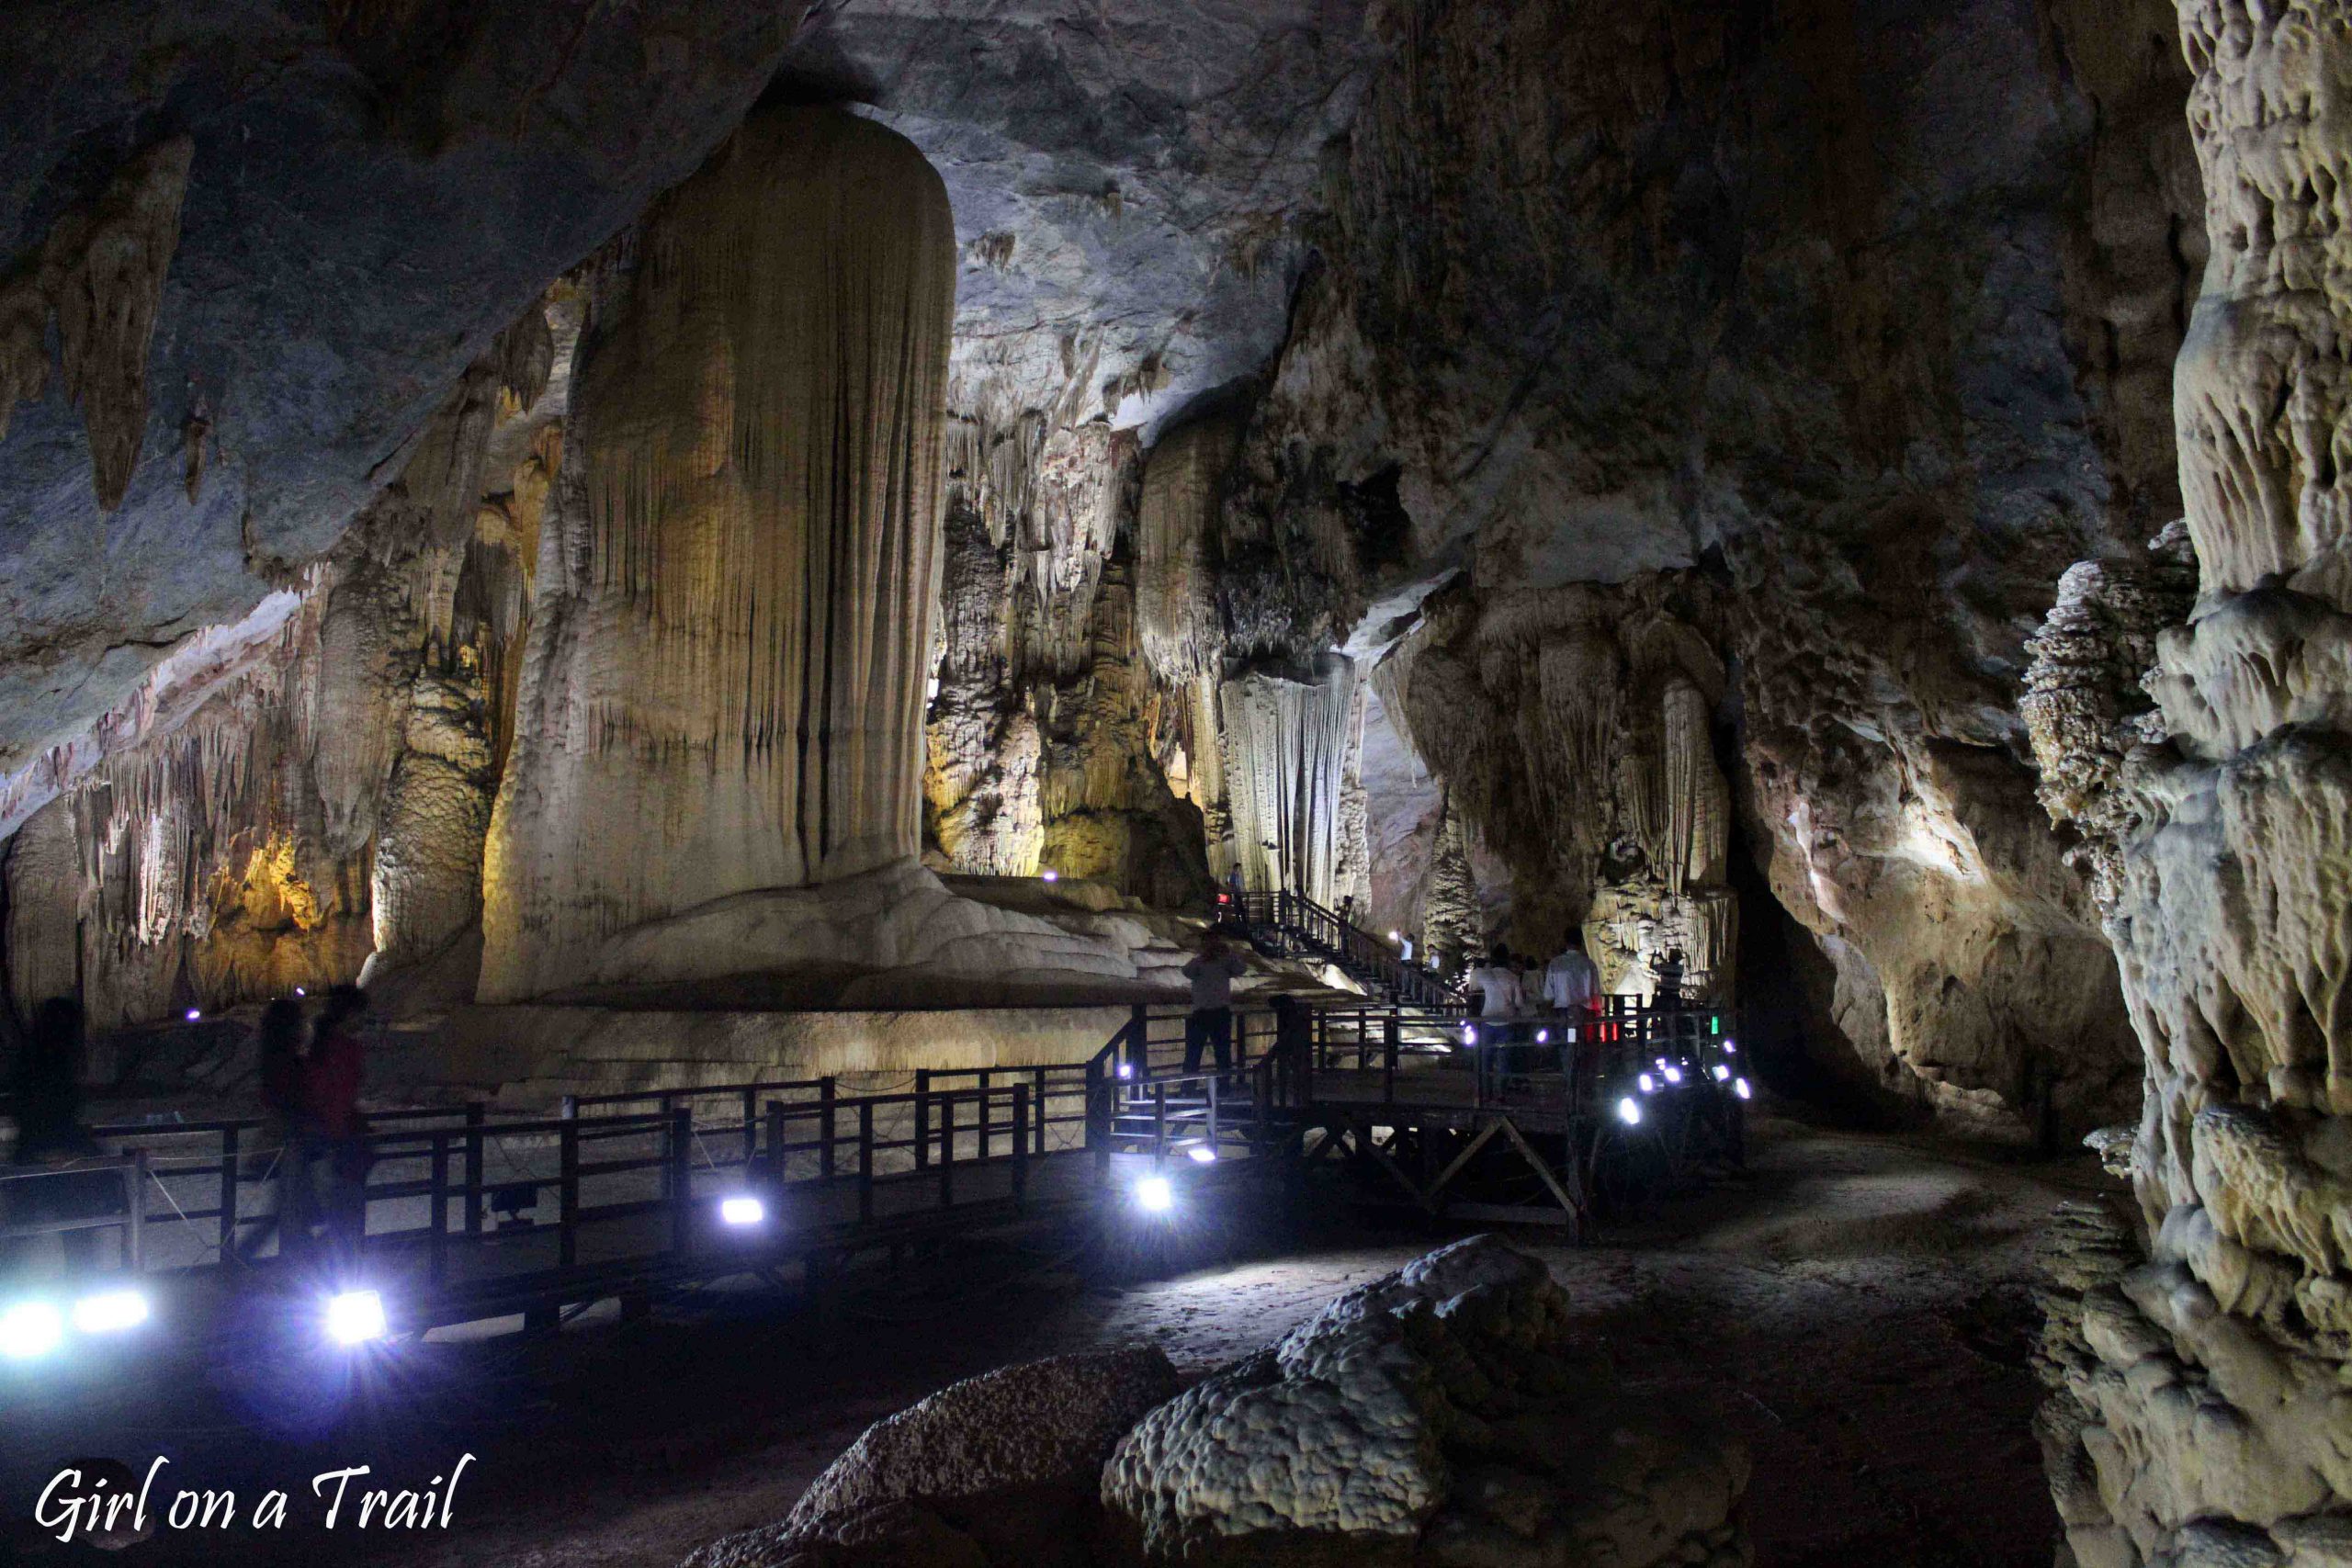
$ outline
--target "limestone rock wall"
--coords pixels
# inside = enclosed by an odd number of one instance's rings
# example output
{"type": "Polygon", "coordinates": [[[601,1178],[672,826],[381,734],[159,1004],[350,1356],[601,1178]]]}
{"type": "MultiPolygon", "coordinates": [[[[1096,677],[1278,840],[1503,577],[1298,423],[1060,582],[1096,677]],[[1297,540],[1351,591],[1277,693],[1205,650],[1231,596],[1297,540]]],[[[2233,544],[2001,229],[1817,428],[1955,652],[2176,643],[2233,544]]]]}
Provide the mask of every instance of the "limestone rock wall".
{"type": "Polygon", "coordinates": [[[945,367],[956,268],[952,220],[937,175],[903,138],[839,111],[783,110],[756,117],[648,223],[633,276],[583,347],[557,513],[546,534],[516,731],[491,833],[485,905],[484,1000],[538,996],[582,972],[606,938],[736,892],[808,886],[911,859],[920,848],[923,705],[943,502],[945,367]]]}
{"type": "Polygon", "coordinates": [[[2108,924],[2147,1059],[2147,1095],[2131,1168],[2150,1242],[2145,1262],[2116,1269],[2086,1292],[2060,1406],[2044,1421],[2075,1555],[2099,1563],[2326,1561],[2352,1540],[2352,1427],[2338,1393],[2352,1357],[2352,1293],[2345,1256],[2352,1084],[2344,1072],[2346,954],[2352,950],[2352,747],[2346,744],[2346,515],[2337,462],[2352,427],[2340,195],[2352,138],[2335,86],[2352,68],[2352,29],[2335,6],[2249,8],[2182,0],[2179,36],[2195,80],[2188,113],[2205,181],[2211,261],[2174,381],[2181,487],[2199,591],[2184,623],[2177,593],[2148,593],[2167,562],[2076,576],[2043,636],[2052,681],[2042,726],[2063,766],[2055,808],[2077,819],[2106,866],[2108,924]],[[2144,661],[2154,629],[2154,662],[2143,682],[2156,712],[2098,678],[2098,667],[2144,661]]]}
{"type": "Polygon", "coordinates": [[[1171,793],[1154,751],[1153,712],[1159,696],[1139,657],[1127,564],[1122,559],[1107,568],[1092,607],[1091,660],[1081,677],[1062,681],[1036,695],[1045,739],[1040,774],[1041,864],[1061,874],[1100,880],[1159,908],[1199,911],[1211,896],[1203,818],[1197,807],[1171,793]]]}
{"type": "Polygon", "coordinates": [[[1430,888],[1430,939],[1448,958],[1497,935],[1525,950],[1555,951],[1566,929],[1581,930],[1609,989],[1646,996],[1668,951],[1682,953],[1689,988],[1729,999],[1736,921],[1727,881],[1732,820],[1730,787],[1714,756],[1714,715],[1726,694],[1726,671],[1702,626],[1714,618],[1710,592],[1659,578],[1621,590],[1580,586],[1487,598],[1458,583],[1425,600],[1420,624],[1384,661],[1384,675],[1418,751],[1448,783],[1453,808],[1512,870],[1512,929],[1491,932],[1466,896],[1467,861],[1430,888]]]}
{"type": "Polygon", "coordinates": [[[60,762],[64,787],[8,841],[4,864],[8,992],[19,1008],[77,989],[96,1029],[142,1023],[409,967],[433,957],[475,925],[495,749],[510,728],[489,690],[520,637],[529,591],[512,533],[532,512],[528,495],[557,449],[548,408],[554,344],[545,309],[535,306],[471,368],[415,446],[410,461],[335,553],[301,574],[256,625],[193,660],[166,662],[136,713],[144,722],[86,763],[60,762]]]}
{"type": "Polygon", "coordinates": [[[1332,216],[1293,304],[1291,337],[1252,411],[1223,519],[1235,579],[1219,586],[1227,635],[1240,649],[1336,643],[1367,664],[1427,640],[1408,685],[1497,699],[1413,705],[1406,717],[1424,761],[1456,794],[1471,839],[1509,862],[1510,908],[1487,919],[1539,947],[1611,887],[1599,936],[1621,976],[1658,945],[1732,950],[1729,857],[1749,860],[1835,979],[1805,1021],[1805,1049],[1955,1112],[2017,1122],[2020,1111],[2085,1125],[2123,1112],[2139,1090],[2138,1050],[2086,883],[2039,815],[2021,695],[2029,637],[2069,564],[2135,549],[2177,510],[2168,434],[2150,411],[2197,293],[2199,175],[2177,115],[2188,88],[2164,6],[1972,3],[1938,8],[1799,4],[1758,31],[1736,6],[1632,6],[1598,27],[1585,6],[1401,5],[1380,17],[1388,47],[1330,180],[1332,216]],[[1704,705],[1720,792],[1695,770],[1697,728],[1638,680],[1612,713],[1574,638],[1533,660],[1544,637],[1519,624],[1556,592],[1673,580],[1712,607],[1690,620],[1717,672],[1671,700],[1690,716],[1704,705]],[[1532,751],[1515,737],[1557,688],[1577,694],[1532,751]],[[1645,779],[1621,782],[1591,758],[1624,756],[1645,779]],[[1690,860],[1724,856],[1693,897],[1690,860]],[[1556,755],[1547,788],[1522,761],[1556,755]]]}
{"type": "Polygon", "coordinates": [[[1159,517],[1136,443],[1098,418],[1069,426],[1034,412],[992,435],[977,420],[962,420],[953,462],[935,685],[927,712],[926,852],[939,870],[985,875],[1034,875],[1044,870],[1097,880],[1159,906],[1195,908],[1208,896],[1200,813],[1170,786],[1170,770],[1185,774],[1183,705],[1193,686],[1163,687],[1153,677],[1144,619],[1136,614],[1135,559],[1151,534],[1139,516],[1159,517]]]}

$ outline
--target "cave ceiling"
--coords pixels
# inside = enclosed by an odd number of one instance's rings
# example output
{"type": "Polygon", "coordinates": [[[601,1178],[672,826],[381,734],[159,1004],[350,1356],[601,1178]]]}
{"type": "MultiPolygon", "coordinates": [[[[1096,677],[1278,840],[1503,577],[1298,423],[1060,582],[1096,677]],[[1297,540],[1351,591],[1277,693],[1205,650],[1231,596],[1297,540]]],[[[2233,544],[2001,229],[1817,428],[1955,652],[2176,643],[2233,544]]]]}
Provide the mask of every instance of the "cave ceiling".
{"type": "Polygon", "coordinates": [[[0,831],[8,831],[107,750],[165,724],[290,615],[300,573],[401,468],[463,369],[558,276],[620,233],[720,142],[762,93],[851,102],[907,135],[942,172],[955,208],[962,263],[950,405],[986,425],[1037,411],[1062,425],[1100,418],[1148,434],[1194,396],[1255,370],[1280,346],[1322,150],[1347,123],[1372,54],[1362,6],[1348,0],[1089,6],[851,3],[816,7],[716,0],[560,13],[525,3],[187,6],[62,0],[13,9],[0,86],[14,129],[0,152],[0,285],[40,286],[46,241],[115,199],[125,164],[158,143],[187,138],[185,191],[161,283],[143,386],[84,390],[52,370],[7,419],[0,454],[0,831]],[[137,442],[119,506],[102,508],[93,481],[93,407],[137,442]]]}

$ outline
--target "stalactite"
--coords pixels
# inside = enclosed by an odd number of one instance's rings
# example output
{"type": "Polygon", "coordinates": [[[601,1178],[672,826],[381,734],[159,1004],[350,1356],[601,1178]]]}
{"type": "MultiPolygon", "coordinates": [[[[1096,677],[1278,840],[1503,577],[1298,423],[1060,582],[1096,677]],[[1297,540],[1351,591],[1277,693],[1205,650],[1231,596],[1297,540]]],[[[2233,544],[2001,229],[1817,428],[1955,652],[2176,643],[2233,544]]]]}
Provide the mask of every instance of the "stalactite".
{"type": "Polygon", "coordinates": [[[906,141],[873,123],[832,111],[789,109],[759,115],[650,220],[628,296],[582,357],[568,433],[560,573],[542,573],[514,750],[492,829],[485,911],[484,998],[538,995],[582,971],[602,938],[729,894],[830,881],[911,858],[920,847],[923,703],[943,476],[945,369],[956,266],[952,221],[938,176],[906,141]]]}
{"type": "Polygon", "coordinates": [[[1340,809],[1354,701],[1355,671],[1352,662],[1335,653],[1320,660],[1313,670],[1288,673],[1253,672],[1225,682],[1220,697],[1234,851],[1248,886],[1286,890],[1326,903],[1336,902],[1340,809]]]}
{"type": "MultiPolygon", "coordinates": [[[[82,412],[91,447],[94,489],[101,510],[110,512],[121,504],[136,464],[147,419],[147,359],[164,284],[176,243],[194,142],[180,136],[151,147],[127,163],[96,203],[69,212],[51,228],[41,256],[41,291],[58,321],[66,394],[82,412]]],[[[20,365],[8,381],[27,385],[20,365]]]]}
{"type": "Polygon", "coordinates": [[[950,506],[942,541],[940,659],[927,723],[928,761],[923,784],[930,833],[944,870],[983,875],[1035,875],[1043,837],[1038,800],[1040,751],[1039,728],[1012,684],[1007,621],[1011,600],[1012,547],[994,542],[982,512],[959,496],[950,506]]]}

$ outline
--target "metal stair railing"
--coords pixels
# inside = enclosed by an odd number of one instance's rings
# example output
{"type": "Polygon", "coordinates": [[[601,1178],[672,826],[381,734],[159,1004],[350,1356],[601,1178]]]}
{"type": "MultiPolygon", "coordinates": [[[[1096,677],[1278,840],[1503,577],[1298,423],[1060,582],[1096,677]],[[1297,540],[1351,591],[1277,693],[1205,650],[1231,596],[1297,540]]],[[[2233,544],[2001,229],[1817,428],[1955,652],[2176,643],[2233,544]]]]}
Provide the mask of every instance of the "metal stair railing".
{"type": "Polygon", "coordinates": [[[1241,892],[1232,905],[1245,928],[1268,928],[1288,947],[1328,959],[1356,978],[1383,988],[1397,1002],[1419,1007],[1442,1008],[1461,1005],[1458,992],[1437,974],[1407,962],[1379,937],[1305,896],[1285,891],[1241,892]]]}

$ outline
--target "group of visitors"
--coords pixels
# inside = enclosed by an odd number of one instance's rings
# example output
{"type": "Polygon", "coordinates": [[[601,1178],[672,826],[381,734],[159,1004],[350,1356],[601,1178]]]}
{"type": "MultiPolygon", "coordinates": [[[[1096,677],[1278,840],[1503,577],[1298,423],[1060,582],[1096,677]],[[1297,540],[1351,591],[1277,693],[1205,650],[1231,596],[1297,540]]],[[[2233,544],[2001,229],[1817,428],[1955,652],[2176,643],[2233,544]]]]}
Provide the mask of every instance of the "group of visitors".
{"type": "Polygon", "coordinates": [[[1469,971],[1464,979],[1478,1017],[1490,1020],[1517,1019],[1539,1014],[1580,1015],[1595,1009],[1600,994],[1598,969],[1585,951],[1581,934],[1571,930],[1560,953],[1545,964],[1512,953],[1505,944],[1495,944],[1485,964],[1469,971]]]}
{"type": "MultiPolygon", "coordinates": [[[[368,1002],[357,986],[336,985],[309,1019],[301,1001],[280,998],[265,1007],[256,1032],[265,1136],[243,1173],[248,1180],[269,1179],[278,1195],[275,1213],[265,1215],[236,1247],[240,1258],[251,1258],[274,1232],[283,1257],[308,1256],[323,1232],[330,1237],[347,1235],[361,1214],[368,1160],[365,1122],[358,1106],[365,1058],[356,1026],[368,1002]]],[[[0,1213],[9,1223],[5,1261],[12,1267],[37,1262],[43,1235],[54,1228],[69,1272],[96,1264],[108,1226],[67,1224],[119,1216],[126,1198],[119,1163],[109,1160],[85,1122],[85,1021],[81,1005],[59,996],[36,1007],[12,1073],[10,1110],[17,1127],[10,1168],[0,1176],[0,1213]]]]}

